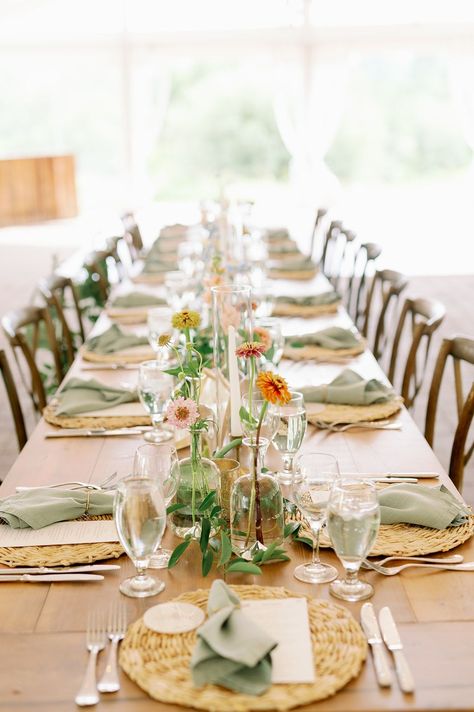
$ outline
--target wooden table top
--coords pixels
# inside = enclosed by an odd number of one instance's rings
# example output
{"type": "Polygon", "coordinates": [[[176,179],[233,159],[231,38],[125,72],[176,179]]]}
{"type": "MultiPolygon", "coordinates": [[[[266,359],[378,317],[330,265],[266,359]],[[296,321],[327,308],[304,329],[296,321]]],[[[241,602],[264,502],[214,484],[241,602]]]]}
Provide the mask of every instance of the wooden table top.
{"type": "MultiPolygon", "coordinates": [[[[146,609],[188,590],[209,587],[216,576],[214,571],[204,580],[200,573],[200,564],[191,547],[175,569],[153,572],[167,583],[161,595],[143,600],[126,598],[118,592],[119,582],[133,573],[133,566],[126,556],[120,557],[121,570],[107,573],[103,583],[63,583],[49,584],[4,583],[0,587],[0,645],[3,652],[0,681],[0,710],[59,712],[75,709],[74,700],[86,666],[85,631],[88,608],[107,607],[116,599],[125,602],[130,622],[143,614],[146,609]]],[[[378,688],[370,654],[359,676],[333,697],[301,709],[340,712],[371,712],[415,710],[474,710],[474,575],[464,573],[411,570],[394,577],[384,577],[369,571],[361,574],[376,587],[372,601],[377,610],[389,604],[396,619],[416,683],[415,695],[403,695],[396,684],[389,690],[378,688]]],[[[1,487],[1,497],[12,493],[19,484],[47,484],[70,479],[97,482],[116,470],[123,475],[129,473],[134,451],[143,441],[139,436],[45,440],[45,432],[52,427],[41,420],[1,487]]],[[[443,482],[452,488],[443,469],[408,413],[404,409],[396,418],[402,425],[402,431],[362,431],[330,433],[309,426],[302,449],[332,452],[338,457],[342,472],[439,471],[443,482]]],[[[284,587],[322,599],[330,599],[328,585],[310,586],[293,578],[294,567],[311,556],[302,546],[288,545],[291,561],[266,567],[262,576],[229,575],[229,583],[250,583],[284,587]]],[[[102,696],[98,707],[127,712],[162,712],[183,709],[153,701],[121,672],[121,691],[102,696]]],[[[327,382],[344,367],[340,365],[283,362],[282,369],[292,387],[327,382]]],[[[329,323],[347,324],[347,315],[341,311],[337,316],[315,320],[283,319],[286,334],[322,328],[329,323]]],[[[377,363],[368,351],[349,364],[364,376],[383,377],[377,363]]],[[[136,379],[136,371],[100,371],[87,373],[112,384],[136,379]]],[[[468,560],[474,560],[474,539],[457,549],[468,560]]],[[[322,551],[322,558],[343,570],[333,552],[322,551]]],[[[344,604],[358,620],[361,604],[344,604]]],[[[163,545],[173,546],[173,535],[167,530],[163,545]]],[[[72,372],[79,375],[81,363],[78,358],[72,372]]],[[[99,673],[106,661],[102,654],[99,673]]]]}

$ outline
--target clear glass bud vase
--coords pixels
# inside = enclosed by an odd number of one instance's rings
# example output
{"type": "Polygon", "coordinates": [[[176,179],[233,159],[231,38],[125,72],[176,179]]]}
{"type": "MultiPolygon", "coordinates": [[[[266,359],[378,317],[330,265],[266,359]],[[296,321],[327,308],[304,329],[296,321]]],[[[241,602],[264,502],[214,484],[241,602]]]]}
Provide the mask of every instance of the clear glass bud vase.
{"type": "Polygon", "coordinates": [[[230,502],[231,534],[233,550],[246,558],[251,558],[252,553],[261,548],[265,548],[275,542],[282,543],[284,536],[284,516],[283,499],[280,487],[276,479],[268,473],[262,473],[263,459],[269,444],[269,440],[265,438],[259,438],[258,442],[253,438],[244,438],[243,443],[251,449],[251,461],[250,472],[238,478],[232,488],[230,502]]]}
{"type": "Polygon", "coordinates": [[[199,506],[211,491],[216,490],[219,498],[219,489],[220,475],[217,466],[210,460],[202,456],[202,442],[203,430],[190,428],[191,439],[190,448],[190,456],[180,461],[180,481],[175,501],[184,506],[171,514],[171,521],[174,533],[181,538],[185,538],[190,535],[195,538],[199,538],[201,531],[201,515],[199,511],[199,506]]]}

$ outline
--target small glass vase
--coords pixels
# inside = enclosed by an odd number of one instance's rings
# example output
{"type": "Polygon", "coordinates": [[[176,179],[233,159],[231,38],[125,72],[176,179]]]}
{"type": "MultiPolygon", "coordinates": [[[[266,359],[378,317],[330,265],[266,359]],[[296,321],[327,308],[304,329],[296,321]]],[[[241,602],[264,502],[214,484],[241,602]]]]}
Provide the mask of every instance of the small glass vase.
{"type": "Polygon", "coordinates": [[[199,538],[201,531],[201,515],[198,508],[207,495],[213,490],[217,490],[219,500],[219,487],[220,477],[218,468],[211,460],[202,456],[202,437],[205,432],[201,429],[190,428],[191,439],[190,448],[190,456],[180,461],[180,481],[174,502],[185,505],[171,514],[171,522],[175,535],[182,539],[190,535],[194,538],[199,538]]]}
{"type": "Polygon", "coordinates": [[[264,548],[275,542],[279,544],[284,540],[284,516],[283,499],[280,487],[275,477],[268,473],[262,473],[263,458],[270,442],[267,438],[259,438],[258,442],[253,438],[244,438],[243,443],[249,447],[251,451],[250,473],[243,475],[236,480],[232,488],[230,501],[231,535],[233,550],[245,558],[250,558],[255,551],[264,548]]]}

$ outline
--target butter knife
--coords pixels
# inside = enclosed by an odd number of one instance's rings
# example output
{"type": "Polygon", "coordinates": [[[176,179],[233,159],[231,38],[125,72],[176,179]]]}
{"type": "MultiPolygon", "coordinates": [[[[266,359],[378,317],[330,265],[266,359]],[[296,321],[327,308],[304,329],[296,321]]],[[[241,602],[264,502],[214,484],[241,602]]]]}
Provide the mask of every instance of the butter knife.
{"type": "Polygon", "coordinates": [[[0,577],[0,582],[12,582],[16,581],[33,583],[40,582],[57,582],[68,581],[72,582],[83,581],[96,582],[104,580],[104,576],[92,574],[71,574],[66,573],[64,574],[41,574],[35,575],[31,574],[13,575],[4,575],[0,577]]]}
{"type": "Polygon", "coordinates": [[[44,567],[18,567],[6,569],[0,569],[0,577],[22,574],[40,575],[43,574],[71,574],[91,572],[104,572],[121,569],[120,565],[93,564],[87,565],[64,568],[63,569],[44,567]]]}
{"type": "Polygon", "coordinates": [[[403,646],[396,625],[389,607],[383,607],[379,613],[379,621],[384,641],[388,648],[393,654],[397,676],[401,690],[406,693],[413,693],[415,688],[414,679],[403,651],[403,646]]]}
{"type": "Polygon", "coordinates": [[[108,430],[104,428],[90,429],[65,429],[58,431],[53,431],[46,433],[45,438],[90,437],[101,437],[116,436],[139,435],[152,429],[152,426],[142,426],[144,427],[132,428],[126,428],[110,429],[108,430]]]}
{"type": "Polygon", "coordinates": [[[365,603],[361,608],[361,624],[368,642],[371,647],[373,657],[375,672],[378,683],[381,687],[389,687],[392,683],[392,676],[388,659],[383,643],[382,637],[375,613],[372,603],[365,603]]]}

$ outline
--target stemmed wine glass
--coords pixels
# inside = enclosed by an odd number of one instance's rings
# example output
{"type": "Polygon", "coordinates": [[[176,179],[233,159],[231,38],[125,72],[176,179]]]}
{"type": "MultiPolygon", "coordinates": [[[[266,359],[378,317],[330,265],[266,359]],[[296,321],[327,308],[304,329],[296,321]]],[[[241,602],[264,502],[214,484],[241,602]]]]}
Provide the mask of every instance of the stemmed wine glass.
{"type": "Polygon", "coordinates": [[[299,580],[310,583],[322,583],[333,581],[337,576],[337,568],[321,562],[319,556],[319,548],[320,532],[326,520],[328,503],[332,487],[339,477],[339,467],[335,457],[325,453],[312,452],[303,454],[297,458],[296,467],[299,477],[292,482],[291,493],[292,499],[308,520],[314,539],[312,562],[308,564],[298,566],[294,572],[294,576],[299,580]]]}
{"type": "Polygon", "coordinates": [[[284,338],[281,327],[281,320],[275,317],[259,317],[255,320],[254,335],[258,336],[260,341],[268,341],[268,347],[262,359],[262,361],[277,367],[281,360],[284,349],[284,338]]]}
{"type": "MultiPolygon", "coordinates": [[[[152,349],[155,353],[158,362],[167,364],[172,358],[172,351],[168,345],[162,347],[159,340],[161,335],[172,333],[171,322],[172,311],[167,307],[157,307],[148,311],[147,321],[148,329],[148,340],[152,349]]],[[[171,335],[172,341],[177,341],[173,332],[171,335]]]]}
{"type": "Polygon", "coordinates": [[[163,428],[164,414],[174,387],[174,381],[173,377],[164,371],[164,367],[155,361],[148,361],[140,364],[138,383],[138,393],[140,400],[146,411],[150,414],[153,426],[153,430],[144,434],[145,441],[154,442],[163,442],[174,438],[172,431],[163,428]]]}
{"type": "Polygon", "coordinates": [[[283,470],[277,473],[277,478],[281,484],[291,484],[294,477],[293,466],[293,461],[296,454],[301,446],[306,430],[307,420],[303,394],[295,391],[290,391],[291,395],[291,400],[286,404],[279,407],[279,422],[277,431],[273,439],[273,443],[277,450],[281,452],[284,465],[283,470]]]}
{"type": "Polygon", "coordinates": [[[333,547],[345,570],[345,579],[334,581],[330,587],[330,593],[340,599],[353,602],[363,600],[372,596],[374,591],[372,585],[358,579],[358,572],[362,561],[370,551],[376,538],[380,522],[380,510],[374,483],[358,480],[345,479],[336,482],[331,493],[328,508],[327,528],[333,547]]]}
{"type": "MultiPolygon", "coordinates": [[[[138,477],[147,477],[158,483],[166,506],[170,504],[176,493],[179,485],[180,469],[176,448],[171,443],[156,443],[139,446],[135,453],[133,467],[133,476],[138,477]]],[[[170,550],[164,549],[160,546],[150,559],[149,568],[166,568],[172,553],[170,550]]]]}
{"type": "Polygon", "coordinates": [[[164,582],[145,573],[149,563],[150,558],[159,545],[165,528],[166,520],[166,506],[158,483],[148,478],[140,478],[131,477],[121,481],[118,486],[114,502],[114,517],[119,539],[125,551],[136,567],[137,575],[122,582],[119,588],[124,595],[140,598],[152,596],[161,592],[165,586],[164,582]]]}

